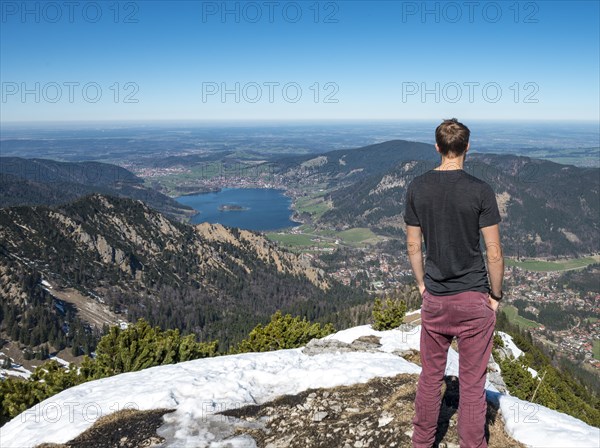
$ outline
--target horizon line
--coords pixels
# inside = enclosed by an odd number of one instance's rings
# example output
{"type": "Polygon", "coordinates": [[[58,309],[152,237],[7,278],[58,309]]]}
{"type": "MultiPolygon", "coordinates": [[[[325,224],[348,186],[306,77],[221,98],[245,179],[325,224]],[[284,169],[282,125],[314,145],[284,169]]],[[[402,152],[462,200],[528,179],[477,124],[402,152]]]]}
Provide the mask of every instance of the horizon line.
{"type": "MultiPolygon", "coordinates": [[[[80,120],[45,120],[25,121],[21,120],[9,121],[4,121],[0,120],[0,126],[9,125],[62,124],[94,124],[111,123],[116,124],[121,123],[125,124],[142,123],[267,123],[271,122],[282,123],[309,122],[415,122],[419,121],[428,122],[438,122],[447,118],[268,118],[262,119],[240,118],[186,119],[181,119],[108,119],[90,120],[86,119],[80,120]]],[[[449,117],[464,121],[491,122],[495,121],[500,122],[578,122],[582,123],[592,122],[600,124],[600,120],[594,119],[558,118],[466,118],[449,117]]]]}

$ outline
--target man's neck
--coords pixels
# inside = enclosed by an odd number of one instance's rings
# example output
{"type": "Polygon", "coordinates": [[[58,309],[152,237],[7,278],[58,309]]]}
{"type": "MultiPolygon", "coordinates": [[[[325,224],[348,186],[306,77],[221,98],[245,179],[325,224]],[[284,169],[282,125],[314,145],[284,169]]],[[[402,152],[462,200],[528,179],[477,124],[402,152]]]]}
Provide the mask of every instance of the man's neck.
{"type": "Polygon", "coordinates": [[[435,168],[434,170],[442,171],[453,170],[462,170],[464,165],[464,156],[459,157],[447,158],[442,157],[441,165],[435,168]]]}

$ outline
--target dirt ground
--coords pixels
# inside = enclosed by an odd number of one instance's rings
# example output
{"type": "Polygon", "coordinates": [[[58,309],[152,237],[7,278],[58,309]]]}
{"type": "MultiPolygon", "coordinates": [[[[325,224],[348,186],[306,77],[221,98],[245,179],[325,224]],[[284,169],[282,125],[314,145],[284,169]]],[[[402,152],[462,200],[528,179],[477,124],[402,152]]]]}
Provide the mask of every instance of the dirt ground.
{"type": "MultiPolygon", "coordinates": [[[[392,378],[376,378],[364,384],[327,389],[310,390],[297,395],[281,397],[272,402],[257,406],[250,406],[225,412],[223,414],[247,420],[264,422],[265,428],[261,430],[238,429],[254,437],[258,447],[323,448],[369,447],[374,448],[411,447],[412,419],[414,412],[414,403],[418,375],[402,374],[392,378]]],[[[438,424],[435,447],[458,448],[457,418],[458,398],[458,379],[447,377],[438,424]]],[[[510,438],[505,431],[502,419],[497,408],[488,403],[486,422],[486,435],[490,448],[516,448],[525,446],[510,438]]]]}
{"type": "MultiPolygon", "coordinates": [[[[312,389],[296,395],[286,395],[264,404],[234,409],[222,413],[234,424],[239,419],[263,424],[263,429],[251,429],[240,425],[236,432],[251,435],[259,448],[356,448],[402,448],[411,446],[412,421],[418,374],[401,374],[394,377],[376,378],[367,383],[326,389],[312,389]]],[[[89,429],[74,439],[62,445],[52,444],[42,444],[35,448],[117,448],[150,447],[160,445],[164,440],[155,432],[163,423],[162,415],[174,410],[158,409],[149,411],[124,410],[101,418],[89,429]]],[[[443,392],[443,396],[436,437],[435,448],[458,448],[457,415],[459,393],[457,377],[447,377],[443,392]]],[[[486,435],[490,448],[524,448],[524,446],[509,437],[504,430],[504,424],[497,408],[488,402],[486,421],[486,435]]]]}
{"type": "Polygon", "coordinates": [[[156,434],[156,430],[164,423],[162,418],[164,414],[175,411],[167,409],[160,409],[141,411],[125,409],[98,419],[91,428],[65,444],[39,444],[36,448],[139,448],[156,446],[165,440],[156,434]]]}

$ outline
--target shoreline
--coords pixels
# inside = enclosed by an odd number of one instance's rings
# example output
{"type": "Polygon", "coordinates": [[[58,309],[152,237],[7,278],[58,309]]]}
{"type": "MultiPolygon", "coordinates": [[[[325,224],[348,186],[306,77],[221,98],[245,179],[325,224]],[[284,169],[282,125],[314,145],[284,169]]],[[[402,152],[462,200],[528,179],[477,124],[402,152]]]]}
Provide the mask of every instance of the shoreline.
{"type": "MultiPolygon", "coordinates": [[[[282,195],[290,199],[290,203],[287,208],[292,212],[286,217],[291,223],[283,227],[273,229],[255,230],[253,231],[265,233],[263,232],[283,231],[287,229],[293,229],[305,224],[304,221],[299,220],[298,216],[299,214],[295,207],[294,202],[295,196],[290,193],[290,189],[283,186],[272,187],[250,186],[228,186],[224,187],[218,187],[214,190],[198,192],[192,192],[170,197],[175,200],[178,198],[213,193],[218,193],[228,189],[245,189],[268,190],[280,191],[282,195]]],[[[195,213],[187,218],[185,222],[191,225],[196,225],[200,223],[193,223],[192,220],[202,214],[203,212],[199,210],[193,209],[195,213]]],[[[250,207],[245,207],[230,209],[222,209],[220,205],[217,209],[219,212],[242,211],[250,210],[250,207]]],[[[209,221],[201,221],[205,223],[209,221]]],[[[236,227],[242,229],[244,227],[236,227]]]]}

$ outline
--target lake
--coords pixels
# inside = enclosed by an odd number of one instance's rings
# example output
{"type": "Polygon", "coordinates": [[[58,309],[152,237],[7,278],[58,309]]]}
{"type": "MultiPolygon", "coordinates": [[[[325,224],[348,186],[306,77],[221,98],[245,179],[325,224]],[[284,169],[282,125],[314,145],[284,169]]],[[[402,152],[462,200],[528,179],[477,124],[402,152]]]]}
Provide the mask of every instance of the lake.
{"type": "Polygon", "coordinates": [[[175,199],[179,202],[200,212],[191,219],[191,223],[195,224],[203,222],[218,223],[223,225],[251,230],[262,231],[273,230],[296,226],[301,224],[290,219],[292,199],[283,194],[284,190],[274,189],[248,188],[223,188],[221,191],[201,194],[182,196],[175,199]],[[229,210],[219,210],[223,206],[233,208],[229,210]]]}

